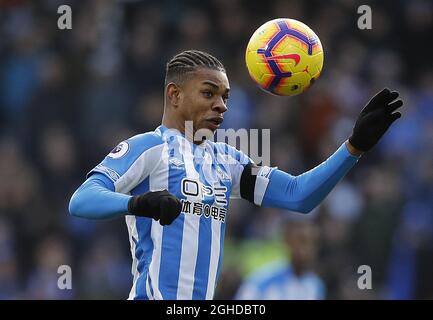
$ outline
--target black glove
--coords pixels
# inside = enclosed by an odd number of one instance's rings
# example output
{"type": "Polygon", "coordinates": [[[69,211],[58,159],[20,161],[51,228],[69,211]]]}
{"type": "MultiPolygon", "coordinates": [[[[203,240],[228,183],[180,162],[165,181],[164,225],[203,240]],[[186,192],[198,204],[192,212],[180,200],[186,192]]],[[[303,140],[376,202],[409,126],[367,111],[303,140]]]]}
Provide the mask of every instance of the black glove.
{"type": "Polygon", "coordinates": [[[399,93],[395,91],[391,92],[389,89],[385,88],[374,96],[364,108],[361,112],[356,122],[351,136],[349,139],[350,144],[357,149],[364,152],[370,150],[380,139],[394,121],[401,117],[401,112],[393,112],[402,106],[403,104],[402,100],[393,101],[398,97],[399,93]]]}
{"type": "Polygon", "coordinates": [[[173,195],[166,190],[162,190],[164,191],[149,192],[131,198],[128,203],[128,212],[137,216],[149,217],[159,221],[161,225],[169,225],[177,218],[181,211],[182,205],[180,201],[173,195]]]}

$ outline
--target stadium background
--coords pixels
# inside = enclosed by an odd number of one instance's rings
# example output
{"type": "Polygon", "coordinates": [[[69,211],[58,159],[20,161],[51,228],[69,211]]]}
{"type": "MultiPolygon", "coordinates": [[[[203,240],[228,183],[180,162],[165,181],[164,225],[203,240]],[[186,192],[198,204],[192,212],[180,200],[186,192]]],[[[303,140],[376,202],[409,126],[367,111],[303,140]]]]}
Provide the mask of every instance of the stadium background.
{"type": "MultiPolygon", "coordinates": [[[[201,1],[49,1],[1,0],[0,8],[0,299],[50,299],[95,298],[126,299],[131,284],[129,244],[124,219],[94,222],[68,216],[67,206],[70,196],[88,172],[121,140],[137,133],[152,130],[159,124],[162,113],[164,62],[178,51],[191,48],[207,50],[221,59],[226,66],[233,91],[224,127],[243,128],[271,128],[271,163],[293,174],[301,173],[324,160],[349,134],[357,114],[370,96],[384,85],[399,90],[405,102],[403,117],[372,152],[365,155],[357,166],[310,217],[320,230],[319,250],[314,268],[326,283],[328,299],[348,299],[433,298],[433,87],[430,40],[433,29],[433,3],[429,1],[257,1],[223,0],[201,1]],[[253,31],[264,22],[276,17],[291,17],[305,22],[318,34],[326,51],[323,75],[310,91],[295,98],[278,98],[259,91],[248,77],[243,58],[245,47],[253,31]],[[373,30],[357,30],[357,7],[362,4],[370,5],[373,12],[373,30]],[[73,290],[57,290],[57,266],[69,264],[73,272],[73,290]],[[73,30],[57,30],[57,9],[62,3],[72,6],[73,30]],[[356,286],[358,265],[370,265],[373,272],[373,289],[361,291],[356,286]]],[[[224,266],[215,298],[232,299],[244,276],[264,263],[283,255],[279,227],[283,218],[282,211],[260,209],[244,201],[233,201],[226,238],[224,266]]]]}

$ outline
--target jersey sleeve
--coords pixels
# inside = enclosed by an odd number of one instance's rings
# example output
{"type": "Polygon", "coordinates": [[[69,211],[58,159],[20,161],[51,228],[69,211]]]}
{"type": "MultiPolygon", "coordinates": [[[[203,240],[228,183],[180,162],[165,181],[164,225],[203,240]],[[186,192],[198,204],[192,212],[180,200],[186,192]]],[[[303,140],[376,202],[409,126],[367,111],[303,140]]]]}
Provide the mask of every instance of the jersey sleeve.
{"type": "Polygon", "coordinates": [[[121,142],[95,167],[87,174],[87,179],[94,173],[100,173],[104,175],[113,182],[116,192],[127,193],[149,176],[152,171],[159,164],[164,143],[160,136],[150,133],[145,133],[131,138],[121,142]]]}
{"type": "Polygon", "coordinates": [[[298,176],[294,176],[277,169],[267,174],[268,170],[264,167],[259,171],[255,185],[254,200],[254,204],[264,207],[280,208],[303,213],[308,213],[321,203],[336,185],[349,171],[358,161],[359,157],[352,155],[347,148],[346,143],[343,143],[329,158],[312,169],[298,176]],[[262,187],[260,192],[258,192],[258,184],[266,185],[266,188],[262,187]],[[260,183],[259,177],[262,181],[260,183]]]}

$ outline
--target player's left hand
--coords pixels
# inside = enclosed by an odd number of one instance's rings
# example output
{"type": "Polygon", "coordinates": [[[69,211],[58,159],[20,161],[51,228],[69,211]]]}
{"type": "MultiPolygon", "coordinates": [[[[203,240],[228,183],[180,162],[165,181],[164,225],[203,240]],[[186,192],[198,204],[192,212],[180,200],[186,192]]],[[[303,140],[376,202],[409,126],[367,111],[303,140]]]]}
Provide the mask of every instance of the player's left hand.
{"type": "Polygon", "coordinates": [[[401,117],[401,112],[394,112],[403,105],[402,99],[396,100],[399,95],[398,91],[390,91],[387,87],[374,96],[363,109],[357,119],[351,136],[349,139],[350,144],[357,149],[364,152],[368,151],[376,144],[391,125],[395,121],[401,117]]]}

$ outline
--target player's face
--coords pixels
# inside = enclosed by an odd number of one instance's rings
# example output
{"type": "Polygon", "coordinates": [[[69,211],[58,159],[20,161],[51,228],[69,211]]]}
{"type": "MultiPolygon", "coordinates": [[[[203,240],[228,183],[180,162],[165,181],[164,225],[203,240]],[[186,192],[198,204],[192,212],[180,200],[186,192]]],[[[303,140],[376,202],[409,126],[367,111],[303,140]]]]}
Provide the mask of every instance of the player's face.
{"type": "Polygon", "coordinates": [[[185,121],[193,121],[193,127],[194,131],[201,129],[208,129],[214,132],[220,126],[223,121],[223,116],[227,109],[227,103],[230,89],[228,79],[226,73],[219,71],[206,68],[200,68],[183,84],[181,89],[182,97],[181,102],[179,106],[185,121]]]}

